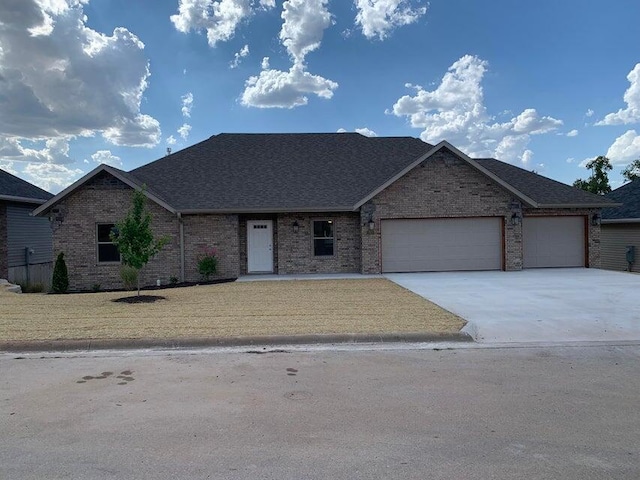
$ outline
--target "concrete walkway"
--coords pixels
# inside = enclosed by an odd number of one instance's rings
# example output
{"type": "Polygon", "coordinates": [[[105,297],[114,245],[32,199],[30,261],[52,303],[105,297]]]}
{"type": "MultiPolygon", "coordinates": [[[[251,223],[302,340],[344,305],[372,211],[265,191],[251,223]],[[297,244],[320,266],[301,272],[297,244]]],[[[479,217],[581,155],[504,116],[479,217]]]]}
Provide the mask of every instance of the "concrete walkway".
{"type": "Polygon", "coordinates": [[[365,275],[354,273],[341,273],[339,274],[285,274],[281,275],[277,274],[256,274],[244,275],[238,278],[236,282],[265,281],[303,280],[328,280],[351,279],[362,279],[383,278],[383,275],[365,275]]]}
{"type": "Polygon", "coordinates": [[[387,278],[462,317],[470,323],[463,329],[479,342],[560,342],[640,340],[640,275],[594,269],[536,269],[517,272],[455,272],[400,274],[387,274],[387,278]]]}

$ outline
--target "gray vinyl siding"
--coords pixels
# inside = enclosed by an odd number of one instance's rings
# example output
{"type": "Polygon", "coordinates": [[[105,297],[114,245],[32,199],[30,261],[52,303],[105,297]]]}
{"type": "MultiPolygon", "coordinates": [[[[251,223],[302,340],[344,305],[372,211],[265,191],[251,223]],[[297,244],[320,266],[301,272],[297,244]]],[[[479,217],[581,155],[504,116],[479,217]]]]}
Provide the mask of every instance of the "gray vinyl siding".
{"type": "Polygon", "coordinates": [[[635,246],[636,254],[636,262],[633,264],[632,271],[640,274],[640,224],[630,224],[603,224],[601,227],[601,268],[606,269],[620,271],[626,271],[628,267],[626,260],[626,247],[630,245],[635,246]]]}
{"type": "Polygon", "coordinates": [[[30,263],[35,264],[53,262],[53,248],[51,227],[47,218],[37,217],[30,216],[30,212],[38,205],[24,204],[9,204],[7,207],[7,233],[8,255],[8,266],[13,267],[25,265],[25,247],[29,247],[35,252],[31,255],[30,263]]]}

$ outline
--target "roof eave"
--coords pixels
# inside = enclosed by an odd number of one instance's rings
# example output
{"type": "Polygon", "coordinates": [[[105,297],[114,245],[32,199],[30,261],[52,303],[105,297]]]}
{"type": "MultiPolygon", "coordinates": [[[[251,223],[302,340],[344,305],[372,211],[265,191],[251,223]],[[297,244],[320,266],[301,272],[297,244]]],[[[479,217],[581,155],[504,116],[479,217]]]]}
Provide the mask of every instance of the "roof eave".
{"type": "Polygon", "coordinates": [[[338,207],[332,206],[334,207],[299,207],[277,208],[266,208],[262,207],[258,208],[237,208],[215,209],[185,209],[179,211],[181,215],[216,214],[241,214],[264,213],[325,213],[348,212],[352,212],[355,210],[352,206],[338,207]]]}
{"type": "Polygon", "coordinates": [[[633,223],[640,223],[640,218],[631,218],[609,219],[604,219],[604,217],[601,221],[602,224],[612,224],[633,223]]]}
{"type": "Polygon", "coordinates": [[[584,203],[572,204],[566,203],[568,204],[539,204],[537,208],[613,208],[618,207],[622,205],[621,203],[584,203]]]}
{"type": "MultiPolygon", "coordinates": [[[[124,183],[134,189],[140,189],[144,186],[136,182],[121,174],[119,170],[103,164],[94,169],[52,198],[44,203],[31,214],[34,216],[41,216],[48,212],[52,207],[74,192],[77,189],[86,183],[100,173],[104,171],[108,173],[124,183]]],[[[155,195],[145,190],[144,192],[145,196],[169,211],[175,214],[176,210],[155,195]]]]}
{"type": "Polygon", "coordinates": [[[471,166],[495,182],[503,188],[511,193],[529,207],[539,208],[539,204],[532,199],[509,184],[485,168],[448,142],[443,140],[419,157],[408,166],[395,175],[355,204],[354,210],[360,207],[407,173],[424,161],[445,147],[471,166]]]}
{"type": "Polygon", "coordinates": [[[0,200],[5,201],[17,202],[21,203],[42,204],[48,201],[44,199],[37,199],[29,197],[24,197],[8,195],[0,195],[0,200]]]}

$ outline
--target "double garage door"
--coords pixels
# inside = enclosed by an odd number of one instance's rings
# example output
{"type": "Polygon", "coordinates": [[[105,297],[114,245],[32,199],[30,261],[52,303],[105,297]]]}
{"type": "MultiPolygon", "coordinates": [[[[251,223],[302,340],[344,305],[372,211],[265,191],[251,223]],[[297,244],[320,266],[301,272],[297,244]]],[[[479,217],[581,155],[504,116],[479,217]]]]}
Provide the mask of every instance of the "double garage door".
{"type": "MultiPolygon", "coordinates": [[[[503,262],[503,217],[490,217],[486,218],[423,219],[411,219],[383,220],[381,233],[382,249],[382,272],[419,272],[444,271],[501,270],[503,262]]],[[[585,251],[584,244],[584,217],[524,217],[523,222],[523,268],[554,267],[574,267],[584,266],[585,251]]]]}

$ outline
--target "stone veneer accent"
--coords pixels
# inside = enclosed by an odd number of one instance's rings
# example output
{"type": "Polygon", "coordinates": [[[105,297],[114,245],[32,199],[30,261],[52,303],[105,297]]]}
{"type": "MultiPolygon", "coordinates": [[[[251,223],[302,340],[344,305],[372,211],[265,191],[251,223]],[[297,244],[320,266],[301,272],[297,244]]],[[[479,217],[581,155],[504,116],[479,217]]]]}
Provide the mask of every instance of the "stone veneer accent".
{"type": "Polygon", "coordinates": [[[361,260],[360,217],[358,212],[352,213],[321,213],[315,214],[303,213],[281,214],[277,215],[278,245],[278,274],[315,273],[358,273],[361,269],[361,260]],[[317,257],[313,256],[312,233],[312,219],[330,219],[334,221],[335,235],[334,255],[330,257],[317,257]],[[292,226],[295,220],[299,225],[299,232],[294,234],[292,226]]]}
{"type": "Polygon", "coordinates": [[[0,202],[0,278],[7,279],[8,275],[8,243],[6,202],[0,202]]]}
{"type": "MultiPolygon", "coordinates": [[[[381,237],[380,230],[381,220],[393,218],[436,218],[459,217],[503,217],[504,239],[504,270],[522,270],[523,261],[522,224],[515,226],[511,225],[512,205],[521,203],[504,189],[449,151],[441,150],[399,179],[362,206],[361,210],[362,240],[362,274],[381,273],[381,237]],[[376,225],[374,232],[370,232],[366,225],[371,215],[376,225]]],[[[599,227],[591,227],[589,221],[589,265],[593,267],[599,266],[599,227]]],[[[587,209],[580,210],[570,209],[555,210],[529,209],[523,208],[522,215],[588,215],[596,211],[587,209]]]]}
{"type": "Polygon", "coordinates": [[[240,273],[239,222],[238,215],[189,215],[183,217],[184,227],[185,259],[185,281],[200,281],[200,276],[197,270],[197,262],[204,249],[212,247],[216,248],[218,261],[216,274],[214,278],[237,278],[240,273]]]}
{"type": "MultiPolygon", "coordinates": [[[[97,223],[116,223],[124,218],[131,205],[133,190],[125,184],[104,172],[66,198],[57,206],[65,217],[61,223],[54,222],[54,258],[60,251],[64,252],[69,274],[70,290],[90,290],[94,284],[99,284],[101,289],[122,288],[122,283],[119,272],[121,267],[120,263],[97,264],[97,223]]],[[[169,236],[170,240],[163,250],[142,269],[140,281],[141,285],[154,285],[158,277],[163,284],[167,284],[171,276],[180,276],[179,226],[177,217],[153,201],[147,200],[147,208],[152,216],[152,228],[155,236],[169,236]]]]}

